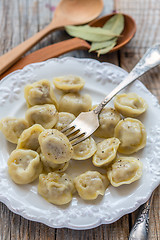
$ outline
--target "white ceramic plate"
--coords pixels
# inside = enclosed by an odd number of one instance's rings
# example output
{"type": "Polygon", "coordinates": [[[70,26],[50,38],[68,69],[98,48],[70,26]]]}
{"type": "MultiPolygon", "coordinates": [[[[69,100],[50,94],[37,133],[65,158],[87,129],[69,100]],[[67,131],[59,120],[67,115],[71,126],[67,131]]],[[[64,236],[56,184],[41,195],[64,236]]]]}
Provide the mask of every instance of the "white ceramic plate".
{"type": "MultiPolygon", "coordinates": [[[[57,228],[64,227],[75,229],[89,229],[97,226],[101,224],[108,224],[114,222],[122,216],[133,211],[148,199],[152,192],[160,184],[160,107],[156,98],[146,89],[142,83],[136,81],[124,91],[135,92],[141,96],[147,101],[149,106],[147,111],[140,119],[145,125],[147,132],[147,144],[145,148],[134,155],[138,157],[142,161],[144,166],[142,179],[134,183],[116,188],[111,186],[107,189],[104,197],[99,197],[94,201],[84,201],[75,195],[71,203],[61,207],[50,204],[37,194],[37,180],[32,184],[21,186],[14,184],[8,175],[7,168],[7,160],[10,153],[17,146],[7,142],[0,131],[0,200],[7,205],[10,210],[30,220],[41,222],[49,226],[57,228]]],[[[22,70],[16,71],[8,76],[0,82],[0,118],[8,116],[24,117],[26,106],[23,94],[24,85],[46,78],[52,81],[53,77],[61,75],[72,74],[78,75],[84,78],[86,82],[85,88],[82,92],[88,93],[92,96],[93,104],[99,103],[124,77],[127,73],[119,67],[106,63],[101,63],[95,60],[88,59],[67,58],[55,59],[40,63],[32,64],[27,66],[22,70]]],[[[72,161],[68,173],[74,176],[90,169],[96,169],[92,165],[90,160],[85,161],[72,161]]],[[[109,105],[113,106],[112,101],[109,105]]]]}

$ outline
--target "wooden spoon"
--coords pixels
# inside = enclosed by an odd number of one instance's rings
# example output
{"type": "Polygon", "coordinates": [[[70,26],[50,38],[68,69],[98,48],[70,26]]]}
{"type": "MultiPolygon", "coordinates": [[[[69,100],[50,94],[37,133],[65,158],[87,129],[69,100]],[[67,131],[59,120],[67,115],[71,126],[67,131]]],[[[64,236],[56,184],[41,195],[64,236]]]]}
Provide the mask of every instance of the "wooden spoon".
{"type": "Polygon", "coordinates": [[[7,53],[0,57],[0,74],[1,74],[11,66],[30,49],[43,38],[54,30],[59,29],[67,25],[74,25],[87,23],[95,18],[99,15],[103,8],[103,0],[61,0],[54,13],[54,16],[50,24],[42,30],[36,34],[7,53]]]}
{"type": "Polygon", "coordinates": [[[57,57],[71,51],[80,49],[87,50],[85,49],[89,50],[90,49],[90,45],[84,40],[77,38],[73,38],[71,39],[62,41],[58,43],[53,44],[38,50],[24,57],[19,60],[6,71],[2,74],[0,76],[0,80],[10,73],[16,70],[21,69],[25,66],[32,63],[41,62],[47,60],[51,58],[57,57]]]}
{"type": "MultiPolygon", "coordinates": [[[[20,69],[27,65],[27,64],[44,61],[51,58],[56,57],[57,57],[63,54],[74,50],[83,49],[89,50],[90,48],[90,44],[84,40],[77,38],[74,38],[67,40],[54,44],[51,45],[38,50],[26,56],[21,59],[3,74],[0,76],[0,80],[1,79],[10,73],[18,69],[20,69]]],[[[129,16],[124,14],[125,20],[125,25],[124,29],[122,33],[122,37],[120,38],[119,39],[117,45],[109,52],[113,52],[118,50],[130,41],[134,35],[136,31],[136,25],[134,20],[129,16]]],[[[115,14],[111,14],[102,17],[96,20],[95,20],[90,24],[91,26],[102,27],[105,22],[111,17],[115,14]]]]}

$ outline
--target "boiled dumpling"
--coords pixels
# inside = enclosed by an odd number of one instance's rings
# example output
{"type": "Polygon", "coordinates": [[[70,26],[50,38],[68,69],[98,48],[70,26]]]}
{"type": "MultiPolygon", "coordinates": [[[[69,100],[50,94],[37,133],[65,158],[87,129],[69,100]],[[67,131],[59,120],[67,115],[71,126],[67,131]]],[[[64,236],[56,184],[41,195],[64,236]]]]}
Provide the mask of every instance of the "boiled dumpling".
{"type": "Polygon", "coordinates": [[[52,88],[51,85],[50,81],[46,80],[41,80],[39,81],[34,83],[30,85],[26,85],[24,89],[24,94],[28,107],[30,107],[36,105],[51,104],[55,104],[53,105],[57,106],[57,101],[52,88]]]}
{"type": "Polygon", "coordinates": [[[106,176],[103,175],[96,171],[88,171],[78,176],[74,179],[75,186],[78,193],[82,199],[87,200],[93,200],[97,198],[99,194],[100,195],[104,195],[105,191],[109,184],[109,182],[106,176]]]}
{"type": "Polygon", "coordinates": [[[47,173],[55,171],[58,172],[63,172],[68,168],[69,164],[69,162],[64,163],[60,164],[53,163],[53,162],[48,160],[44,157],[42,153],[40,155],[41,162],[42,160],[44,172],[48,172],[47,173]]]}
{"type": "Polygon", "coordinates": [[[56,129],[60,131],[66,127],[74,120],[75,120],[75,116],[73,114],[65,112],[61,112],[59,113],[58,114],[58,120],[55,126],[53,127],[56,129]]]}
{"type": "Polygon", "coordinates": [[[39,175],[38,193],[47,200],[47,201],[57,205],[61,205],[69,203],[72,199],[72,195],[75,190],[75,188],[72,179],[65,173],[59,173],[51,172],[53,173],[48,173],[48,175],[44,174],[39,175]]]}
{"type": "Polygon", "coordinates": [[[140,162],[137,158],[133,157],[121,157],[117,159],[116,159],[112,165],[109,168],[107,172],[108,177],[111,183],[114,187],[117,187],[124,184],[129,184],[139,179],[142,175],[142,169],[143,167],[142,162],[140,162]]]}
{"type": "Polygon", "coordinates": [[[83,88],[85,83],[85,82],[82,78],[78,76],[68,75],[69,76],[65,76],[55,77],[53,80],[53,82],[56,88],[65,92],[77,92],[83,88]]]}
{"type": "Polygon", "coordinates": [[[18,141],[17,148],[18,149],[30,149],[36,151],[38,150],[40,146],[39,143],[38,138],[40,134],[40,133],[44,131],[44,129],[41,125],[37,124],[36,124],[31,127],[23,131],[23,132],[20,137],[18,141]]]}
{"type": "Polygon", "coordinates": [[[118,152],[125,154],[131,154],[143,148],[146,144],[146,131],[144,126],[139,120],[131,118],[125,118],[125,119],[120,121],[115,128],[115,137],[119,139],[121,143],[118,149],[118,152]]]}
{"type": "Polygon", "coordinates": [[[26,111],[26,116],[25,114],[26,119],[30,125],[31,126],[35,124],[39,124],[45,128],[53,128],[56,123],[58,120],[58,113],[54,105],[52,104],[46,104],[42,105],[36,105],[30,108],[26,111]]]}
{"type": "Polygon", "coordinates": [[[90,158],[95,153],[97,149],[96,144],[93,138],[91,137],[90,137],[85,140],[81,142],[73,147],[73,154],[72,159],[77,160],[84,160],[90,158]]]}
{"type": "Polygon", "coordinates": [[[20,136],[23,131],[29,127],[29,125],[27,121],[23,119],[19,119],[12,117],[5,117],[7,118],[3,118],[0,122],[0,129],[8,141],[12,143],[17,143],[20,136]]]}
{"type": "Polygon", "coordinates": [[[77,93],[67,93],[69,94],[65,94],[61,99],[59,103],[59,111],[62,112],[69,112],[77,116],[82,112],[88,112],[92,107],[92,102],[91,97],[87,94],[81,95],[77,93]]]}
{"type": "Polygon", "coordinates": [[[114,129],[117,124],[121,119],[121,117],[119,113],[114,109],[113,108],[109,108],[105,107],[101,112],[99,115],[99,120],[100,126],[98,128],[94,133],[95,136],[102,138],[109,138],[114,136],[114,129]]]}
{"type": "Polygon", "coordinates": [[[117,95],[114,100],[114,105],[117,111],[121,113],[123,116],[128,117],[136,117],[145,112],[147,108],[147,104],[144,99],[139,96],[135,93],[127,93],[129,94],[124,93],[124,94],[117,95]]]}
{"type": "Polygon", "coordinates": [[[59,164],[67,162],[71,159],[73,152],[73,148],[67,137],[62,133],[59,131],[55,129],[47,129],[49,130],[44,130],[39,136],[39,141],[41,149],[41,151],[46,160],[59,164]]]}
{"type": "Polygon", "coordinates": [[[18,149],[19,150],[14,150],[11,154],[8,160],[8,170],[9,174],[14,182],[18,184],[27,184],[33,182],[39,175],[42,171],[42,164],[40,160],[39,155],[38,153],[32,150],[28,150],[18,149]]]}
{"type": "Polygon", "coordinates": [[[104,140],[101,142],[97,144],[97,150],[93,157],[92,161],[95,166],[100,167],[105,167],[113,161],[116,156],[118,147],[119,147],[120,142],[119,139],[112,137],[114,138],[109,138],[104,140]]]}

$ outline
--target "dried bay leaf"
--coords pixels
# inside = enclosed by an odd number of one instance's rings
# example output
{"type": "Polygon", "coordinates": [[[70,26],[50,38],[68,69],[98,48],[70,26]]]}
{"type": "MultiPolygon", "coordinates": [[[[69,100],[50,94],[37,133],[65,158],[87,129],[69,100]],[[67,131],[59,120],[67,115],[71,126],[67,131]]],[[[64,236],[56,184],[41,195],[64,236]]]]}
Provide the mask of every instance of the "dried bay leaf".
{"type": "Polygon", "coordinates": [[[103,29],[109,30],[115,33],[116,35],[120,35],[122,32],[124,28],[124,16],[121,14],[117,14],[112,17],[104,24],[103,29]]]}
{"type": "Polygon", "coordinates": [[[121,14],[116,14],[107,21],[102,28],[98,27],[90,27],[89,25],[77,26],[66,26],[65,28],[68,34],[74,37],[78,37],[91,42],[91,47],[89,51],[90,52],[95,51],[98,53],[98,57],[100,54],[104,54],[108,52],[116,45],[119,34],[120,35],[124,28],[124,16],[121,14]]]}
{"type": "Polygon", "coordinates": [[[98,58],[101,54],[106,54],[107,53],[115,46],[117,41],[113,41],[115,42],[111,42],[110,45],[105,48],[103,48],[97,51],[98,58]]]}
{"type": "Polygon", "coordinates": [[[113,43],[117,41],[117,37],[115,37],[112,39],[107,41],[101,42],[92,42],[91,47],[89,51],[90,52],[98,50],[104,48],[108,47],[113,43]]]}
{"type": "Polygon", "coordinates": [[[98,27],[91,27],[87,25],[83,25],[85,26],[66,26],[65,29],[69,35],[73,36],[74,37],[78,37],[88,41],[95,42],[101,42],[109,40],[118,35],[115,34],[111,31],[107,29],[108,30],[98,27]]]}
{"type": "MultiPolygon", "coordinates": [[[[112,17],[104,24],[103,29],[109,30],[107,29],[109,29],[116,34],[121,34],[124,28],[124,16],[121,14],[117,14],[112,17]]],[[[102,51],[97,51],[99,57],[101,55],[99,54],[104,54],[110,51],[116,44],[118,38],[116,37],[110,40],[99,43],[100,42],[94,42],[91,44],[91,48],[90,48],[89,52],[98,50],[102,49],[102,51]]]]}

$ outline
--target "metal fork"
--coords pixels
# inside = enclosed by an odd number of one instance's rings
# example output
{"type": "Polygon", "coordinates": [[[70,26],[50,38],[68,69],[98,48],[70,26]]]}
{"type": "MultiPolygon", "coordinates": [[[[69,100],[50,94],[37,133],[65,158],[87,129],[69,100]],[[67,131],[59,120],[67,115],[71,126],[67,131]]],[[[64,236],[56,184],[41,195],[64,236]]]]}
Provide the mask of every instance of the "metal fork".
{"type": "Polygon", "coordinates": [[[128,240],[148,240],[149,226],[149,222],[150,210],[153,199],[154,191],[151,196],[147,202],[145,203],[139,208],[138,215],[133,227],[132,227],[128,240]]]}
{"type": "Polygon", "coordinates": [[[65,128],[61,131],[68,137],[71,142],[73,146],[79,143],[89,137],[99,126],[99,115],[101,111],[104,107],[116,94],[127,86],[145,73],[154,67],[160,64],[160,44],[157,44],[149,48],[145,54],[135,67],[133,69],[117,87],[111,91],[99,105],[93,110],[89,112],[83,112],[78,115],[78,117],[65,128]]]}

